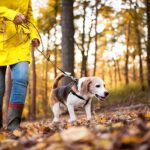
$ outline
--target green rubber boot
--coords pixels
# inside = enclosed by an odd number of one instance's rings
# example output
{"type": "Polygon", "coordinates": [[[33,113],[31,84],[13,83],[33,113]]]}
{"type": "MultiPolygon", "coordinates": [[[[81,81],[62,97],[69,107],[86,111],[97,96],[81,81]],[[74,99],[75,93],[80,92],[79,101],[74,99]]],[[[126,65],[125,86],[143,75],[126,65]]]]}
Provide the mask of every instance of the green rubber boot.
{"type": "Polygon", "coordinates": [[[12,131],[16,129],[19,129],[21,121],[22,111],[23,113],[23,107],[17,108],[15,108],[9,107],[8,116],[8,124],[7,129],[8,131],[12,131]]]}

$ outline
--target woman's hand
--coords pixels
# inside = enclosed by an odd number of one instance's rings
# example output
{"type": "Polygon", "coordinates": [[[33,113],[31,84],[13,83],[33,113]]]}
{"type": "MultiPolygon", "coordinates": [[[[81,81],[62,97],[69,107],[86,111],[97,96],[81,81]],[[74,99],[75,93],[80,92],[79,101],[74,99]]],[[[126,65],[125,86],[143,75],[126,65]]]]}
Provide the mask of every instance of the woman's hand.
{"type": "Polygon", "coordinates": [[[26,18],[22,13],[18,13],[14,19],[14,21],[13,22],[17,25],[19,25],[25,22],[26,22],[26,18]]]}
{"type": "Polygon", "coordinates": [[[37,39],[33,39],[31,42],[32,47],[35,48],[39,46],[40,45],[40,41],[37,39]]]}

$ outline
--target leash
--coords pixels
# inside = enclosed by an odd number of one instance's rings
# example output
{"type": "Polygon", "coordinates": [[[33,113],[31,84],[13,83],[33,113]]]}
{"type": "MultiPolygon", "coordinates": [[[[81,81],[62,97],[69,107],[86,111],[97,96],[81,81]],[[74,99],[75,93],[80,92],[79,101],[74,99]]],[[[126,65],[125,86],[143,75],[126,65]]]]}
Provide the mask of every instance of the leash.
{"type": "MultiPolygon", "coordinates": [[[[29,24],[32,25],[32,26],[36,31],[37,32],[40,39],[40,40],[42,47],[42,51],[37,48],[36,48],[38,52],[40,52],[47,61],[48,61],[61,72],[67,77],[72,78],[70,79],[76,82],[77,79],[76,79],[72,76],[67,73],[60,68],[58,67],[51,61],[50,56],[49,54],[48,57],[45,55],[43,51],[44,51],[44,46],[42,40],[42,38],[39,32],[39,31],[35,25],[27,19],[26,19],[25,23],[19,25],[15,25],[16,31],[16,33],[9,38],[5,40],[0,41],[0,43],[5,43],[12,39],[17,35],[18,31],[18,26],[20,26],[24,28],[29,29],[29,24]]],[[[11,22],[13,21],[9,20],[7,21],[11,21],[11,22]]]]}
{"type": "Polygon", "coordinates": [[[78,82],[76,80],[78,79],[76,79],[72,76],[71,76],[60,68],[53,63],[50,58],[50,55],[48,55],[48,57],[45,55],[43,51],[44,50],[44,46],[42,40],[42,38],[40,34],[38,29],[37,28],[33,23],[28,20],[27,19],[27,23],[30,23],[34,28],[37,32],[40,38],[41,44],[42,44],[42,48],[43,50],[41,51],[37,48],[36,48],[38,52],[40,52],[47,61],[48,61],[61,72],[67,77],[72,78],[70,79],[76,82],[78,82]]]}
{"type": "MultiPolygon", "coordinates": [[[[77,79],[76,79],[72,76],[67,73],[60,68],[58,67],[51,61],[50,56],[49,54],[48,57],[44,54],[44,46],[42,40],[42,38],[39,32],[39,31],[35,25],[27,19],[26,18],[26,22],[27,24],[23,24],[22,24],[19,26],[22,26],[24,28],[29,29],[29,26],[27,25],[28,24],[31,24],[38,34],[38,36],[39,36],[42,47],[42,51],[37,48],[36,48],[38,52],[42,54],[44,58],[48,61],[61,72],[67,77],[71,78],[72,81],[73,79],[74,84],[71,86],[73,86],[75,83],[77,87],[77,81],[78,83],[77,79]]],[[[89,100],[89,99],[87,100],[83,97],[79,95],[72,90],[70,90],[71,93],[80,99],[86,101],[86,104],[85,102],[84,107],[88,104],[89,100]]],[[[15,24],[16,32],[16,33],[9,38],[5,40],[1,41],[0,42],[0,43],[4,43],[7,42],[16,36],[18,32],[18,27],[19,25],[16,25],[15,24]]]]}

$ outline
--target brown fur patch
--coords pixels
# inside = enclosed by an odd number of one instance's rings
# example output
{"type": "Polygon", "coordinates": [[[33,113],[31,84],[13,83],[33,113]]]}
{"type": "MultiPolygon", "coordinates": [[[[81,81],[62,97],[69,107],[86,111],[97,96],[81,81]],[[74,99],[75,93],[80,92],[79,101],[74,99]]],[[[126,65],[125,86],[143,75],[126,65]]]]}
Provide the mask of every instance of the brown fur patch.
{"type": "Polygon", "coordinates": [[[92,80],[90,79],[88,79],[84,81],[81,85],[81,94],[85,94],[89,92],[90,86],[90,85],[92,82],[92,80]]]}
{"type": "Polygon", "coordinates": [[[52,90],[50,96],[49,102],[50,106],[52,106],[56,103],[59,102],[55,93],[53,89],[52,90]]]}

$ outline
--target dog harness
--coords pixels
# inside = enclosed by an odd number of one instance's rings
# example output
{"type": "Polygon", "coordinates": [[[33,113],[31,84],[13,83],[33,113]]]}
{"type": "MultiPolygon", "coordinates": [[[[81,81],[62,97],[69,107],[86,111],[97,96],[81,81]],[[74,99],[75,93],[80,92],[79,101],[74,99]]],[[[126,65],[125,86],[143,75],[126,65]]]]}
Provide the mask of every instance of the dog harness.
{"type": "Polygon", "coordinates": [[[79,95],[72,90],[70,92],[74,95],[80,99],[85,101],[85,103],[83,107],[85,107],[88,103],[90,99],[87,99],[87,100],[83,97],[79,95]]]}

